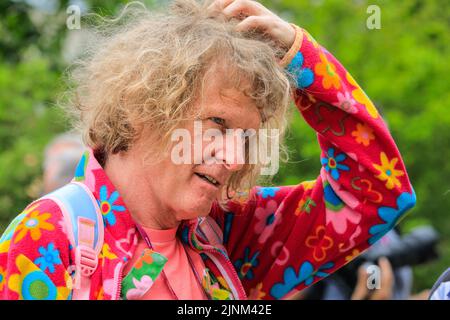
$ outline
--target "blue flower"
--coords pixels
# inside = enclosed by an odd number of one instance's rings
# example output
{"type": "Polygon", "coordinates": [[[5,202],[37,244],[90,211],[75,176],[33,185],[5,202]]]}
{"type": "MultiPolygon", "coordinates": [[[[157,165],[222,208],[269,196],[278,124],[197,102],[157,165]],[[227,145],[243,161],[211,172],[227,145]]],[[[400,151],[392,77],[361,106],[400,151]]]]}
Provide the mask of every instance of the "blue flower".
{"type": "Polygon", "coordinates": [[[251,280],[254,278],[254,274],[252,268],[256,267],[259,265],[259,261],[257,259],[259,252],[255,252],[251,258],[250,255],[250,247],[246,247],[244,251],[244,258],[239,260],[235,261],[234,265],[238,273],[240,279],[245,278],[251,280]]]}
{"type": "Polygon", "coordinates": [[[108,191],[106,185],[103,185],[100,189],[100,200],[97,200],[99,206],[102,213],[104,222],[109,224],[114,225],[116,221],[115,212],[116,211],[122,212],[125,211],[125,207],[121,205],[114,205],[115,201],[120,197],[118,191],[113,191],[108,199],[108,191]]]}
{"type": "Polygon", "coordinates": [[[333,179],[338,180],[340,176],[340,174],[339,170],[348,171],[350,170],[349,167],[340,163],[346,159],[346,155],[343,153],[339,154],[335,156],[335,149],[333,148],[329,148],[327,152],[327,156],[322,158],[321,159],[321,164],[324,165],[327,172],[330,172],[333,179]]]}
{"type": "Polygon", "coordinates": [[[297,88],[304,88],[309,87],[313,83],[314,79],[314,75],[313,71],[309,68],[303,68],[304,58],[301,52],[298,52],[287,67],[288,72],[292,74],[296,80],[297,88]]]}
{"type": "Polygon", "coordinates": [[[38,250],[41,255],[41,256],[34,261],[35,264],[39,266],[42,271],[44,271],[48,268],[50,273],[54,273],[55,269],[55,265],[63,264],[62,263],[59,254],[59,250],[55,249],[54,247],[54,243],[49,243],[47,249],[43,246],[41,246],[38,250]]]}
{"type": "Polygon", "coordinates": [[[265,199],[269,197],[275,197],[276,193],[281,189],[278,187],[259,187],[258,190],[257,195],[262,196],[263,199],[265,199]]]}
{"type": "Polygon", "coordinates": [[[326,182],[325,181],[323,191],[324,189],[324,194],[325,204],[327,208],[333,211],[338,211],[344,207],[345,205],[332,188],[330,184],[326,182]]]}
{"type": "Polygon", "coordinates": [[[413,190],[412,194],[405,192],[401,194],[397,199],[397,205],[398,209],[393,208],[389,207],[380,207],[378,210],[378,216],[385,222],[380,224],[372,226],[369,230],[369,233],[373,236],[368,240],[371,245],[377,241],[382,237],[390,230],[394,227],[399,219],[404,213],[415,205],[416,201],[416,196],[413,190]]]}
{"type": "Polygon", "coordinates": [[[308,261],[304,261],[300,267],[297,275],[293,267],[289,267],[285,269],[283,277],[283,282],[277,283],[271,288],[270,293],[275,299],[281,299],[291,291],[297,286],[303,283],[307,286],[311,285],[314,281],[314,277],[323,278],[330,275],[322,270],[329,270],[334,267],[334,262],[329,262],[319,267],[315,273],[314,270],[314,266],[308,261]]]}

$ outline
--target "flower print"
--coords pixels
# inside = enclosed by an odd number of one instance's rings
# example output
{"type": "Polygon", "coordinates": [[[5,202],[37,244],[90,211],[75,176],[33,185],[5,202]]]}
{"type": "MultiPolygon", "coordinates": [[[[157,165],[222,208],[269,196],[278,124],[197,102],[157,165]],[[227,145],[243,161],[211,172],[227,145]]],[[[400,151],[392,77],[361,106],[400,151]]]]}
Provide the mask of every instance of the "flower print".
{"type": "Polygon", "coordinates": [[[104,243],[102,247],[102,249],[100,253],[99,258],[105,258],[111,260],[119,258],[117,256],[117,255],[112,252],[110,247],[109,244],[105,243],[104,243]]]}
{"type": "Polygon", "coordinates": [[[360,254],[360,251],[357,249],[353,249],[351,253],[347,256],[345,257],[345,261],[348,262],[352,261],[355,258],[360,254]]]}
{"type": "Polygon", "coordinates": [[[265,199],[269,197],[275,197],[276,193],[281,189],[278,187],[259,187],[257,193],[257,195],[262,196],[263,199],[265,199]]]}
{"type": "Polygon", "coordinates": [[[34,209],[39,205],[35,204],[26,209],[20,214],[14,218],[14,219],[9,225],[6,229],[3,234],[0,238],[0,254],[8,252],[10,245],[11,240],[16,230],[16,228],[22,221],[26,216],[28,214],[34,210],[34,209]]]}
{"type": "Polygon", "coordinates": [[[383,199],[383,195],[375,189],[373,187],[373,182],[367,179],[362,179],[359,177],[354,177],[351,182],[352,188],[358,191],[363,199],[363,203],[365,204],[369,201],[375,203],[380,203],[383,199]]]}
{"type": "Polygon", "coordinates": [[[364,105],[367,111],[372,118],[378,118],[378,111],[369,98],[357,83],[351,75],[347,72],[346,77],[349,83],[355,87],[357,88],[352,91],[352,94],[355,100],[360,103],[364,105]]]}
{"type": "Polygon", "coordinates": [[[364,124],[360,123],[359,122],[356,126],[356,130],[351,133],[353,137],[355,137],[356,142],[365,146],[369,146],[371,141],[375,139],[375,137],[373,133],[373,130],[368,126],[364,124]]]}
{"type": "Polygon", "coordinates": [[[305,242],[306,246],[313,249],[313,256],[316,261],[319,262],[323,261],[327,256],[326,252],[333,247],[334,243],[333,239],[326,235],[326,230],[324,225],[317,227],[315,234],[308,237],[305,242]]]}
{"type": "Polygon", "coordinates": [[[339,108],[348,113],[354,114],[357,113],[356,102],[352,97],[349,92],[343,92],[345,93],[338,92],[337,95],[338,101],[333,104],[339,108]]]}
{"type": "Polygon", "coordinates": [[[346,232],[349,222],[355,224],[359,223],[361,219],[361,213],[355,211],[348,206],[347,207],[344,203],[335,192],[329,183],[325,181],[324,186],[324,196],[326,211],[326,225],[331,224],[334,230],[339,234],[343,234],[346,232]]]}
{"type": "Polygon", "coordinates": [[[373,164],[374,168],[379,171],[379,175],[376,176],[376,178],[382,181],[386,181],[386,188],[390,190],[395,186],[400,188],[402,183],[396,178],[403,176],[404,172],[401,170],[396,170],[395,168],[399,160],[398,158],[394,158],[389,160],[387,156],[384,152],[381,152],[380,157],[381,164],[373,164]]]}
{"type": "Polygon", "coordinates": [[[320,55],[321,63],[316,64],[315,69],[315,73],[321,76],[323,76],[322,82],[323,88],[328,89],[332,87],[332,86],[338,90],[341,86],[341,80],[337,72],[336,71],[336,66],[328,60],[324,53],[320,53],[320,55]]]}
{"type": "Polygon", "coordinates": [[[279,213],[280,211],[277,212],[278,206],[275,200],[271,200],[267,202],[266,207],[260,207],[255,210],[255,216],[257,220],[254,229],[255,233],[260,234],[258,240],[259,243],[264,243],[273,233],[275,228],[281,221],[281,216],[279,213]]]}
{"type": "Polygon", "coordinates": [[[329,148],[327,152],[327,156],[322,158],[321,159],[321,164],[325,166],[325,170],[330,173],[333,179],[338,180],[340,176],[340,170],[347,171],[351,170],[348,166],[340,163],[346,159],[346,154],[342,153],[335,155],[335,149],[333,148],[329,148]]]}
{"type": "Polygon", "coordinates": [[[51,217],[51,213],[46,213],[40,214],[40,211],[35,210],[25,216],[17,227],[15,233],[16,235],[14,239],[14,243],[17,243],[25,237],[29,233],[33,241],[39,240],[42,234],[41,230],[51,231],[55,229],[54,225],[46,221],[51,217]]]}
{"type": "Polygon", "coordinates": [[[0,291],[2,291],[6,282],[6,272],[3,268],[3,267],[0,266],[0,291]]]}
{"type": "Polygon", "coordinates": [[[316,180],[311,180],[309,181],[304,181],[299,184],[302,186],[303,186],[304,190],[305,191],[313,189],[314,186],[316,182],[316,180]]]}
{"type": "Polygon", "coordinates": [[[41,246],[38,250],[41,255],[41,256],[34,261],[35,264],[39,266],[42,271],[44,271],[48,268],[50,273],[54,273],[55,269],[55,264],[57,265],[62,264],[59,254],[59,250],[55,249],[54,247],[54,243],[49,243],[47,247],[41,246]]]}
{"type": "Polygon", "coordinates": [[[151,265],[153,262],[153,258],[152,253],[154,252],[150,249],[145,249],[141,256],[137,261],[135,264],[135,268],[140,269],[145,265],[151,265]]]}
{"type": "Polygon", "coordinates": [[[115,211],[121,212],[125,211],[125,207],[121,205],[116,205],[114,204],[119,197],[119,193],[115,189],[111,194],[108,199],[108,190],[106,185],[103,185],[100,189],[100,200],[97,200],[105,222],[106,223],[112,226],[116,223],[115,211]]]}
{"type": "Polygon", "coordinates": [[[94,295],[96,298],[96,300],[105,300],[104,294],[104,290],[102,285],[95,293],[94,295]]]}
{"type": "Polygon", "coordinates": [[[373,226],[369,229],[369,233],[373,236],[369,240],[369,244],[372,245],[386,234],[390,230],[394,227],[399,219],[406,211],[414,206],[416,202],[416,197],[414,191],[412,194],[405,192],[400,194],[396,201],[397,205],[397,209],[389,207],[380,207],[378,210],[378,214],[379,218],[384,222],[373,226]]]}
{"type": "Polygon", "coordinates": [[[329,275],[328,273],[323,271],[330,269],[334,267],[334,263],[330,262],[322,265],[315,271],[313,266],[310,261],[304,261],[301,265],[297,274],[293,267],[289,267],[284,270],[283,281],[278,283],[274,284],[270,291],[271,296],[277,299],[281,299],[294,289],[294,288],[303,283],[307,286],[310,286],[314,281],[315,277],[319,278],[323,278],[329,275]]]}
{"type": "Polygon", "coordinates": [[[262,290],[262,283],[260,282],[254,288],[250,289],[250,292],[248,298],[250,300],[261,300],[267,294],[263,291],[262,290]]]}
{"type": "Polygon", "coordinates": [[[129,289],[126,293],[126,299],[131,300],[136,300],[141,298],[148,290],[153,284],[153,281],[150,276],[146,275],[145,275],[139,280],[134,278],[132,279],[134,286],[134,288],[129,289]]]}
{"type": "Polygon", "coordinates": [[[298,206],[295,212],[295,215],[299,215],[300,213],[305,212],[309,215],[311,211],[311,207],[316,207],[316,203],[312,199],[311,197],[305,197],[307,198],[303,198],[299,201],[298,206]]]}
{"type": "Polygon", "coordinates": [[[20,273],[12,274],[8,279],[8,286],[10,290],[18,293],[20,300],[66,300],[70,297],[70,293],[72,288],[71,282],[71,278],[66,271],[64,277],[66,281],[66,285],[57,288],[48,276],[23,254],[19,254],[16,258],[15,263],[19,272],[20,273]]]}
{"type": "Polygon", "coordinates": [[[238,273],[240,279],[246,278],[250,280],[254,279],[254,274],[252,268],[254,268],[258,266],[259,265],[259,261],[257,259],[259,252],[255,252],[250,258],[250,247],[246,247],[244,251],[244,258],[242,259],[237,260],[234,264],[235,267],[238,273]]]}
{"type": "Polygon", "coordinates": [[[293,59],[287,67],[288,72],[293,75],[295,80],[296,80],[297,88],[307,88],[313,83],[314,79],[314,74],[310,68],[303,67],[304,59],[302,52],[297,52],[293,59]]]}

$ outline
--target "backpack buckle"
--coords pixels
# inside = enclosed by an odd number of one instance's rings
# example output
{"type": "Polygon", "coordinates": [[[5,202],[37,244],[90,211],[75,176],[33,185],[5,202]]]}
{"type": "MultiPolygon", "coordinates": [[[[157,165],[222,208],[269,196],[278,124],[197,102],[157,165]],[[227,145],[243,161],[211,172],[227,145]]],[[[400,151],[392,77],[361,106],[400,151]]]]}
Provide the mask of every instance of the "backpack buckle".
{"type": "Polygon", "coordinates": [[[98,264],[98,257],[95,251],[91,248],[83,245],[76,246],[75,257],[75,263],[78,269],[77,271],[84,277],[90,277],[94,273],[97,268],[98,264]]]}

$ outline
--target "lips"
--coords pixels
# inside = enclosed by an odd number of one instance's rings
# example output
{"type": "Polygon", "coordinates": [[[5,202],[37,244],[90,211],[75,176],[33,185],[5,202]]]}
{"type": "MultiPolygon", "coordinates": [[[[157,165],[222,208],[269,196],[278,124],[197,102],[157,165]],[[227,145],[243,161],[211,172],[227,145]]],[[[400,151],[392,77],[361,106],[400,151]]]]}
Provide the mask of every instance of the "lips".
{"type": "Polygon", "coordinates": [[[195,176],[196,175],[205,181],[212,185],[216,187],[219,187],[221,184],[217,179],[210,175],[202,173],[195,172],[195,176]]]}

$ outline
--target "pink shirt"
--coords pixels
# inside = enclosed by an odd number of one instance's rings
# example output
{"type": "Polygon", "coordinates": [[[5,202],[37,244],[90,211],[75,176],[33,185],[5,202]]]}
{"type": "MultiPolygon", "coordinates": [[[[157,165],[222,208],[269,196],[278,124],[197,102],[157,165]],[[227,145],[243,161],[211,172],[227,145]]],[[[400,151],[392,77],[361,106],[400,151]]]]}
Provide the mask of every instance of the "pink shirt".
{"type": "MultiPolygon", "coordinates": [[[[164,256],[168,259],[163,270],[172,288],[179,299],[194,300],[199,300],[206,299],[205,294],[194,273],[188,259],[187,254],[188,253],[200,278],[202,279],[205,267],[200,255],[187,246],[183,246],[181,240],[176,237],[177,228],[165,230],[159,230],[143,228],[150,239],[154,250],[164,256]]],[[[167,284],[164,280],[164,276],[160,274],[151,287],[142,298],[144,300],[171,300],[175,299],[170,290],[167,284]]],[[[124,275],[128,273],[147,245],[143,238],[139,237],[138,245],[134,255],[125,268],[124,275]]]]}

